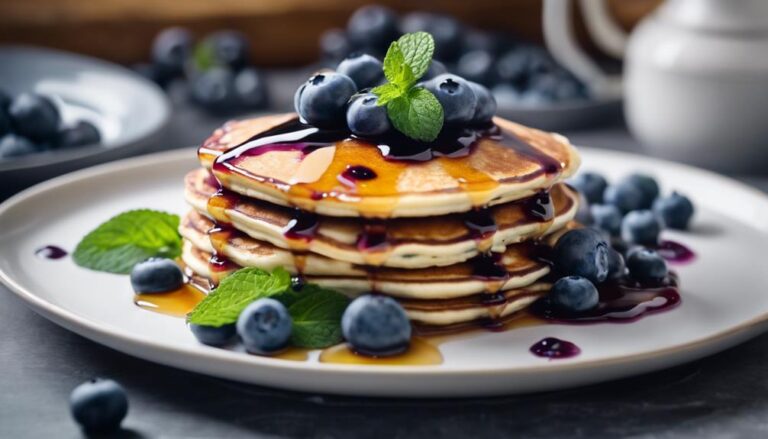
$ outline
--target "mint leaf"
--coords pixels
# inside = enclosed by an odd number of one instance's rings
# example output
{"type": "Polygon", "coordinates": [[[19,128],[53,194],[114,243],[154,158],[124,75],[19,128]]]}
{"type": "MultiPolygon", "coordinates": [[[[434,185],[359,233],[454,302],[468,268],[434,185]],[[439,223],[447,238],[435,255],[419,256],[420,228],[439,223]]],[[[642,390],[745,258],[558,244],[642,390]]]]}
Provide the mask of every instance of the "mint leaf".
{"type": "Polygon", "coordinates": [[[291,285],[291,276],[284,268],[276,268],[272,273],[256,268],[243,268],[224,278],[215,290],[206,296],[187,317],[189,323],[205,326],[218,327],[236,322],[240,314],[250,303],[261,298],[275,296],[288,290],[291,285]]]}
{"type": "Polygon", "coordinates": [[[151,257],[162,257],[175,258],[181,254],[181,238],[178,233],[179,216],[163,212],[143,209],[124,212],[110,219],[85,236],[78,244],[73,254],[73,261],[81,267],[114,273],[128,274],[135,264],[151,257]]]}
{"type": "Polygon", "coordinates": [[[372,89],[372,93],[376,94],[378,96],[377,103],[378,106],[382,106],[395,99],[401,96],[404,92],[400,87],[395,84],[391,83],[387,83],[376,87],[372,89]]]}
{"type": "Polygon", "coordinates": [[[426,142],[434,141],[441,131],[444,120],[443,109],[436,97],[429,91],[420,87],[411,89],[406,95],[390,101],[387,105],[387,113],[392,123],[396,129],[411,138],[426,142]]]}
{"type": "Polygon", "coordinates": [[[397,42],[399,50],[402,52],[405,64],[410,67],[414,80],[421,78],[428,69],[431,63],[435,48],[434,40],[431,35],[425,32],[416,32],[403,35],[397,42]]]}
{"type": "Polygon", "coordinates": [[[192,60],[196,70],[203,72],[208,70],[214,67],[218,64],[212,44],[206,41],[196,45],[192,55],[192,60]]]}
{"type": "Polygon", "coordinates": [[[415,80],[413,72],[409,65],[406,62],[404,53],[400,49],[398,42],[392,42],[385,56],[383,63],[383,69],[386,79],[392,84],[399,86],[402,90],[406,90],[415,80]]]}
{"type": "MultiPolygon", "coordinates": [[[[298,299],[288,305],[288,311],[293,321],[291,344],[298,347],[316,349],[323,348],[342,342],[341,323],[341,318],[349,302],[348,298],[340,293],[311,284],[307,284],[298,293],[298,299]]],[[[282,301],[282,295],[276,298],[282,301]]]]}

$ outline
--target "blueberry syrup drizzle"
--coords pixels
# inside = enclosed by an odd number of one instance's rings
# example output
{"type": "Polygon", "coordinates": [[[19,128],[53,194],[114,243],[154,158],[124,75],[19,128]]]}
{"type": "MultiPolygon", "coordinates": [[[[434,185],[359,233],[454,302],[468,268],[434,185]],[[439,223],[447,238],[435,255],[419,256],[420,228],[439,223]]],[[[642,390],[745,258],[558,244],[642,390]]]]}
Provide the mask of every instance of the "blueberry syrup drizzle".
{"type": "Polygon", "coordinates": [[[529,350],[533,354],[539,357],[543,357],[551,359],[562,359],[575,357],[581,353],[581,349],[578,346],[571,342],[552,337],[547,337],[532,345],[529,350]]]}
{"type": "Polygon", "coordinates": [[[464,224],[470,232],[470,235],[475,239],[484,239],[494,234],[498,229],[497,224],[487,208],[480,208],[478,209],[474,209],[466,213],[463,220],[464,224]]]}
{"type": "Polygon", "coordinates": [[[544,222],[553,220],[555,215],[554,206],[552,199],[548,191],[542,191],[524,200],[525,206],[524,210],[527,216],[531,219],[540,222],[544,222]]]}
{"type": "Polygon", "coordinates": [[[319,225],[319,221],[316,214],[299,209],[295,209],[292,218],[283,230],[283,234],[287,239],[297,240],[310,241],[316,237],[316,233],[319,225]]]}
{"type": "Polygon", "coordinates": [[[60,247],[53,245],[46,245],[46,246],[39,248],[34,252],[36,256],[42,258],[52,260],[56,260],[61,259],[68,255],[68,252],[60,247]]]}
{"type": "Polygon", "coordinates": [[[684,264],[689,263],[696,259],[696,254],[691,249],[680,243],[668,240],[663,240],[654,249],[667,261],[674,264],[684,264]]]}
{"type": "Polygon", "coordinates": [[[376,172],[366,166],[358,165],[348,165],[344,171],[337,178],[341,183],[354,188],[358,181],[368,181],[377,178],[376,172]]]}
{"type": "Polygon", "coordinates": [[[506,281],[510,275],[506,267],[501,262],[501,254],[497,253],[489,252],[476,257],[470,260],[472,267],[472,276],[477,279],[488,281],[506,281]]]}
{"type": "Polygon", "coordinates": [[[370,224],[366,224],[362,233],[361,232],[357,239],[357,249],[364,252],[369,252],[382,251],[388,248],[390,245],[384,223],[372,223],[370,224]]]}

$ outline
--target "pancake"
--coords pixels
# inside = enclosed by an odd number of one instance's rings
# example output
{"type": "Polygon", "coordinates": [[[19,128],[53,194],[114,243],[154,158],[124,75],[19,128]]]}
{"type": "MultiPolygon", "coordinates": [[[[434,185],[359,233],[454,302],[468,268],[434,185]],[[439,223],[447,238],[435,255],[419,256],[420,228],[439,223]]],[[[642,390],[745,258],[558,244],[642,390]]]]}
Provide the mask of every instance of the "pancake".
{"type": "MultiPolygon", "coordinates": [[[[435,327],[459,325],[470,322],[489,320],[496,321],[522,310],[549,291],[551,284],[544,282],[536,282],[526,287],[506,290],[495,294],[487,294],[481,293],[459,298],[443,299],[430,299],[396,298],[404,308],[409,317],[415,324],[435,327]]],[[[212,271],[208,263],[211,254],[195,248],[188,240],[184,246],[182,257],[184,262],[197,276],[207,279],[214,279],[222,274],[212,271]]],[[[307,276],[307,280],[325,287],[336,289],[353,297],[361,293],[340,288],[338,282],[329,279],[307,276]]],[[[229,270],[233,271],[242,267],[231,265],[229,270]]]]}
{"type": "Polygon", "coordinates": [[[209,219],[193,211],[183,218],[179,230],[185,241],[183,259],[195,272],[217,281],[239,267],[255,267],[271,270],[280,266],[292,273],[303,275],[308,281],[352,295],[375,291],[398,297],[417,299],[449,299],[481,293],[502,291],[529,286],[549,273],[551,267],[537,257],[543,246],[528,242],[509,246],[504,253],[443,267],[411,269],[372,267],[353,264],[328,258],[317,254],[292,252],[252,238],[235,230],[217,229],[207,233],[214,225],[209,219]],[[214,264],[208,263],[215,252],[214,264]]]}
{"type": "Polygon", "coordinates": [[[573,219],[577,209],[577,193],[563,184],[557,184],[548,192],[538,194],[533,198],[505,204],[467,214],[453,214],[436,217],[391,219],[384,222],[366,219],[318,216],[233,194],[214,196],[219,186],[206,170],[201,169],[188,173],[185,179],[185,198],[196,210],[209,216],[219,223],[228,224],[254,238],[282,248],[297,251],[308,251],[349,263],[405,268],[418,268],[449,265],[462,262],[489,250],[501,252],[509,245],[555,232],[573,219]],[[371,249],[360,246],[372,230],[376,231],[386,237],[382,245],[371,249]]]}
{"type": "Polygon", "coordinates": [[[204,143],[198,154],[202,164],[211,169],[224,188],[244,195],[287,207],[295,207],[327,216],[392,218],[397,217],[422,217],[469,211],[474,207],[497,205],[528,197],[572,175],[580,163],[577,152],[564,137],[530,128],[499,118],[494,118],[495,126],[478,129],[446,130],[434,143],[425,145],[401,136],[381,140],[376,144],[350,136],[346,132],[321,130],[300,123],[290,114],[228,123],[204,143]],[[393,160],[394,150],[400,158],[412,151],[419,156],[393,160]],[[347,171],[360,169],[359,177],[351,178],[347,171]]]}

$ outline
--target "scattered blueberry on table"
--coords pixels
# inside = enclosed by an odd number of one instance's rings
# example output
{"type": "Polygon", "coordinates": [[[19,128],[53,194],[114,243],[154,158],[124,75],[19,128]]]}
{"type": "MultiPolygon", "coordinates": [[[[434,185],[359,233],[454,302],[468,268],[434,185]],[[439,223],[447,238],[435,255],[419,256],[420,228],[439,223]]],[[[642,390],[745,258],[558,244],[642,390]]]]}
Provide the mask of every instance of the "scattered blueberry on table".
{"type": "Polygon", "coordinates": [[[128,400],[125,390],[120,384],[113,380],[96,378],[88,381],[76,387],[70,395],[70,407],[72,416],[85,432],[89,434],[102,434],[116,431],[120,426],[128,411],[128,400]]]}

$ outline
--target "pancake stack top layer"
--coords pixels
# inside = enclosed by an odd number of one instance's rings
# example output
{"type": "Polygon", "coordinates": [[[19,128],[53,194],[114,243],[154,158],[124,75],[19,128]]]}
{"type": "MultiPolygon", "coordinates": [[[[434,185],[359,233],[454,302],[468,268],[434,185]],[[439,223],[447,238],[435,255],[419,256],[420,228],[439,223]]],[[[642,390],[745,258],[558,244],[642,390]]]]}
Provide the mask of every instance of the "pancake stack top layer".
{"type": "Polygon", "coordinates": [[[218,130],[198,150],[203,169],[191,172],[185,180],[185,195],[193,210],[180,225],[186,241],[184,259],[195,272],[214,281],[243,265],[270,269],[281,266],[316,283],[353,295],[373,290],[399,298],[412,320],[427,325],[456,325],[480,319],[498,319],[521,309],[548,290],[549,285],[541,279],[550,271],[540,254],[568,226],[577,209],[576,193],[560,182],[576,171],[580,158],[565,138],[495,118],[493,126],[447,133],[428,145],[393,135],[374,144],[340,131],[322,130],[300,123],[293,114],[230,122],[218,130]]]}

